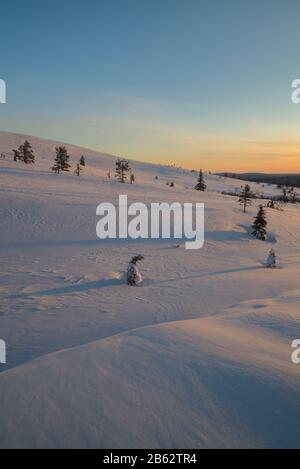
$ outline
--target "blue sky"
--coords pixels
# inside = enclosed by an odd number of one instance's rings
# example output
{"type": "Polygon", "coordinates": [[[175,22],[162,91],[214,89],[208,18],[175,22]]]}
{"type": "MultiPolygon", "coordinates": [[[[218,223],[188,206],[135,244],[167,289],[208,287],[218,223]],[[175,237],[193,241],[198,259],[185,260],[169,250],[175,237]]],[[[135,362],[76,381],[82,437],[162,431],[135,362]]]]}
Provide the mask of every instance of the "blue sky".
{"type": "Polygon", "coordinates": [[[300,2],[296,0],[264,0],[256,1],[216,0],[94,0],[1,1],[1,37],[0,77],[7,83],[7,104],[0,106],[0,129],[57,139],[136,159],[218,170],[239,170],[300,171],[300,107],[291,103],[291,80],[300,77],[300,2]]]}

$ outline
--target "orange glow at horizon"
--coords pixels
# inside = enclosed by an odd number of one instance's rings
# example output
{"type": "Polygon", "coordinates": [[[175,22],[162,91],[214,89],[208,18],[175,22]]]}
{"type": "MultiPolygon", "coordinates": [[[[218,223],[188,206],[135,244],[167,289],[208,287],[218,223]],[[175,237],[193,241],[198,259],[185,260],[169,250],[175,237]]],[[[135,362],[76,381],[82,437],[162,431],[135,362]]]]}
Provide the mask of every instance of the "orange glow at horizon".
{"type": "Polygon", "coordinates": [[[217,148],[202,148],[197,151],[187,152],[183,158],[184,152],[178,150],[170,154],[163,152],[155,152],[140,154],[134,154],[134,159],[161,164],[174,164],[189,169],[197,169],[201,168],[214,172],[222,171],[243,172],[291,173],[300,173],[300,143],[294,145],[253,144],[248,147],[237,145],[227,149],[225,144],[223,150],[221,145],[217,148]]]}

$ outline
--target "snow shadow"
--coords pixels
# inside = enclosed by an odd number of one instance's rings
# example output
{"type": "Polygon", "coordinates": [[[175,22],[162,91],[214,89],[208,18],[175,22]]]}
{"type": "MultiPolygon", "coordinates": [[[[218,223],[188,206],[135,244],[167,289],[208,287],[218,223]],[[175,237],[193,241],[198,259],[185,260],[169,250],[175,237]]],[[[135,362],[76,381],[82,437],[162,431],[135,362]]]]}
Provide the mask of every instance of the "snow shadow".
{"type": "Polygon", "coordinates": [[[237,231],[231,230],[233,231],[220,230],[222,231],[205,231],[205,240],[218,241],[218,242],[229,241],[236,241],[253,239],[253,238],[248,232],[244,231],[237,231]]]}
{"type": "MultiPolygon", "coordinates": [[[[258,239],[254,236],[252,234],[253,229],[251,225],[245,224],[240,224],[237,226],[239,226],[244,229],[247,234],[248,239],[252,239],[256,240],[258,239]]],[[[272,232],[267,232],[267,237],[265,241],[263,242],[267,242],[275,244],[277,241],[275,234],[272,232]]]]}
{"type": "Polygon", "coordinates": [[[169,238],[159,238],[155,239],[149,238],[139,238],[135,239],[129,238],[122,239],[118,238],[101,240],[97,238],[91,239],[86,239],[48,240],[25,241],[17,242],[8,242],[0,243],[0,250],[30,248],[36,249],[37,248],[56,248],[54,249],[76,246],[91,246],[98,245],[99,247],[121,245],[119,246],[136,245],[142,245],[150,243],[160,245],[164,245],[172,243],[180,243],[191,240],[187,238],[176,238],[173,237],[169,238]]]}
{"type": "Polygon", "coordinates": [[[68,286],[44,290],[16,295],[14,297],[31,297],[48,296],[65,295],[75,293],[81,293],[93,289],[99,289],[117,285],[124,284],[124,280],[121,278],[112,278],[108,279],[104,279],[90,282],[82,284],[79,284],[68,286]]]}
{"type": "Polygon", "coordinates": [[[252,266],[237,268],[232,268],[206,273],[197,273],[189,276],[173,278],[159,281],[145,279],[143,283],[145,285],[161,284],[165,283],[174,282],[185,280],[190,280],[198,278],[213,276],[224,275],[232,273],[236,273],[262,269],[261,268],[261,265],[254,265],[256,266],[252,266]]]}
{"type": "MultiPolygon", "coordinates": [[[[251,225],[239,224],[241,225],[237,225],[245,231],[237,231],[233,230],[225,231],[227,230],[221,231],[205,231],[205,240],[218,241],[216,242],[233,241],[254,240],[258,239],[251,234],[253,230],[251,225]]],[[[273,243],[277,243],[276,236],[271,232],[267,232],[267,238],[265,242],[273,243]]]]}

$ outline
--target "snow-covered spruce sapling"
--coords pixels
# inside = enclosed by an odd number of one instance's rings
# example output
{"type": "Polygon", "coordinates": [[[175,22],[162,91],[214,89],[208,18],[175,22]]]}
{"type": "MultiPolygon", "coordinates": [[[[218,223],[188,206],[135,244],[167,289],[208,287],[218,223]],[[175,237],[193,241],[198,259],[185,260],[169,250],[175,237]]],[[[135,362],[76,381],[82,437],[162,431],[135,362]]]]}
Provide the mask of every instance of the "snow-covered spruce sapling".
{"type": "Polygon", "coordinates": [[[200,169],[200,170],[196,186],[195,185],[195,189],[201,191],[205,191],[206,189],[206,184],[203,177],[202,169],[200,169]]]}
{"type": "Polygon", "coordinates": [[[264,209],[262,205],[260,205],[259,208],[258,212],[254,220],[252,227],[253,228],[252,235],[256,237],[256,238],[264,241],[266,238],[267,233],[265,227],[266,229],[267,224],[266,215],[264,209]]]}
{"type": "Polygon", "coordinates": [[[273,248],[270,249],[266,262],[266,267],[271,268],[276,268],[276,256],[275,252],[273,248]]]}
{"type": "Polygon", "coordinates": [[[137,255],[132,257],[128,265],[126,279],[127,284],[131,286],[138,285],[142,283],[142,276],[137,267],[137,262],[142,260],[145,258],[141,255],[137,255]]]}

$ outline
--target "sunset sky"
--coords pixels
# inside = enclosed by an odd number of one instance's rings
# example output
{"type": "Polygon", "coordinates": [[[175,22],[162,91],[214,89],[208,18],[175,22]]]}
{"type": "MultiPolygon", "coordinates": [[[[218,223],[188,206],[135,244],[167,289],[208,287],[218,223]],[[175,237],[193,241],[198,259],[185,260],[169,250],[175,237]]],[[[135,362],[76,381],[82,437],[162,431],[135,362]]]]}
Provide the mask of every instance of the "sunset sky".
{"type": "Polygon", "coordinates": [[[107,0],[71,1],[3,0],[1,4],[1,31],[0,78],[7,82],[7,104],[0,104],[0,129],[64,141],[135,159],[217,171],[300,172],[300,106],[291,102],[291,81],[300,77],[300,0],[254,0],[246,2],[238,0],[107,0]]]}

